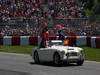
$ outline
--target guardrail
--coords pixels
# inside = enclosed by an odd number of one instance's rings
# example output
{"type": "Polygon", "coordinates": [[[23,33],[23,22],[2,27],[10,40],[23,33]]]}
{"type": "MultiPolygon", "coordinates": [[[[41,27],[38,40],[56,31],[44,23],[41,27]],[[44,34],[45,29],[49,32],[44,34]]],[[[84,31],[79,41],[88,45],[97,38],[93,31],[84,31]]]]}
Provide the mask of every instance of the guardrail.
{"type": "MultiPolygon", "coordinates": [[[[40,37],[28,36],[3,36],[5,37],[0,37],[0,45],[38,45],[38,41],[39,42],[38,40],[40,39],[40,37]]],[[[88,46],[89,47],[100,48],[100,36],[96,36],[98,37],[94,36],[90,37],[92,36],[65,36],[65,38],[69,40],[69,45],[71,46],[75,45],[76,46],[88,46]]],[[[58,36],[51,36],[50,35],[49,40],[54,40],[58,39],[58,36]]]]}

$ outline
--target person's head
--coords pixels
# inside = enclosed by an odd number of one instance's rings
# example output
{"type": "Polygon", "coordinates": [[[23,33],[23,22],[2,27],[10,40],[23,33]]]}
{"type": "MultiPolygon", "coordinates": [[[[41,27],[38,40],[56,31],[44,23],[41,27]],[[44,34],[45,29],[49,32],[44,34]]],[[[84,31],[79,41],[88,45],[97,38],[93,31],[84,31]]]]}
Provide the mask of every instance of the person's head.
{"type": "Polygon", "coordinates": [[[46,31],[48,31],[48,27],[47,26],[43,29],[46,31]]]}
{"type": "Polygon", "coordinates": [[[59,30],[58,32],[60,35],[61,31],[61,30],[59,30]]]}
{"type": "Polygon", "coordinates": [[[47,32],[48,30],[48,28],[47,27],[43,28],[43,31],[41,32],[47,32]]]}

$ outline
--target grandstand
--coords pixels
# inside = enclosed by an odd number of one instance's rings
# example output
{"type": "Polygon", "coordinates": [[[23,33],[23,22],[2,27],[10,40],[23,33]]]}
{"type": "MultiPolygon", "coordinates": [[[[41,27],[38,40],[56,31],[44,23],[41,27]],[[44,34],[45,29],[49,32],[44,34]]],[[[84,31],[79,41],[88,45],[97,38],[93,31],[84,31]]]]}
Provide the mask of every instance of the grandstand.
{"type": "Polygon", "coordinates": [[[16,17],[29,18],[33,18],[34,16],[38,17],[37,16],[41,17],[45,17],[45,18],[49,16],[51,16],[55,18],[56,17],[80,17],[82,16],[80,12],[81,10],[80,6],[79,8],[77,3],[76,0],[0,0],[0,16],[1,16],[0,18],[3,19],[11,19],[12,16],[13,18],[16,17]]]}
{"type": "Polygon", "coordinates": [[[0,34],[3,36],[13,36],[11,35],[17,36],[15,35],[24,36],[35,36],[40,35],[36,32],[40,32],[41,28],[44,24],[45,22],[48,23],[48,27],[50,27],[50,31],[49,29],[51,35],[57,35],[54,33],[57,33],[57,30],[54,28],[56,24],[64,24],[64,29],[65,35],[73,35],[71,34],[78,35],[86,35],[95,36],[100,35],[100,27],[98,22],[91,22],[94,24],[91,24],[89,20],[82,12],[84,12],[83,8],[78,1],[79,0],[0,0],[0,34]]]}

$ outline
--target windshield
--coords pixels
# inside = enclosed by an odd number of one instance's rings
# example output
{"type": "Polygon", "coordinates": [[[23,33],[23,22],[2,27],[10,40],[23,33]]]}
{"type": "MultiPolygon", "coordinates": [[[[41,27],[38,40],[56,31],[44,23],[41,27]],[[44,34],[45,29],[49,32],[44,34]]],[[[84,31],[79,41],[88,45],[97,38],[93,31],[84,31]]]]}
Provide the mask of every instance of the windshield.
{"type": "Polygon", "coordinates": [[[63,45],[63,41],[49,41],[48,47],[49,46],[50,46],[57,45],[55,46],[63,45]]]}

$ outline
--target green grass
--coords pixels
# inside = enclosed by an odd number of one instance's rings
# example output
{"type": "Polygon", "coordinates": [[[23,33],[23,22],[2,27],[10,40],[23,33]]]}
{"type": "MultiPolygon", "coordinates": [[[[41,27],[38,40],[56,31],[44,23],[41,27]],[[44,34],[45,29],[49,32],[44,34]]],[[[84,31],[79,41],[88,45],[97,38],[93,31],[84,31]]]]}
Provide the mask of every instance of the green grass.
{"type": "MultiPolygon", "coordinates": [[[[30,54],[32,52],[32,48],[35,46],[0,46],[0,52],[4,52],[15,53],[30,54]]],[[[87,47],[81,47],[84,49],[85,53],[86,60],[88,60],[99,61],[100,63],[100,49],[87,47]]]]}
{"type": "Polygon", "coordinates": [[[0,52],[5,52],[12,53],[16,53],[29,54],[32,52],[32,48],[35,46],[0,46],[0,52]]]}
{"type": "Polygon", "coordinates": [[[83,48],[85,52],[85,56],[86,60],[88,60],[99,61],[100,63],[100,49],[87,47],[81,47],[83,48]]]}

